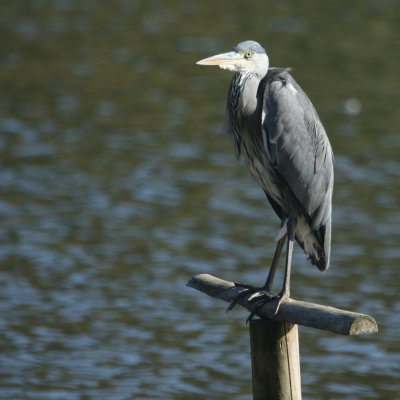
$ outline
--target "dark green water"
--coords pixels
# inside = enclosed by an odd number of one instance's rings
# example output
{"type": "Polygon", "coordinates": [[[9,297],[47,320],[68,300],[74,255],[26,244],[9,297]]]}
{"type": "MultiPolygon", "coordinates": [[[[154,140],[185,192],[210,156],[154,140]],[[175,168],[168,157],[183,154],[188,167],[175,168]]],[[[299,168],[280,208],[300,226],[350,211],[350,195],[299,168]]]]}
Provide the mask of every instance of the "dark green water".
{"type": "Polygon", "coordinates": [[[251,399],[251,381],[248,329],[245,325],[246,312],[238,309],[227,315],[222,303],[184,287],[189,278],[205,271],[227,279],[259,284],[264,282],[279,224],[261,192],[244,167],[235,162],[230,141],[215,134],[224,122],[225,101],[231,73],[194,65],[198,59],[227,50],[241,40],[254,39],[264,44],[273,66],[292,66],[294,75],[314,102],[330,137],[336,155],[332,268],[323,276],[309,264],[297,248],[291,288],[293,297],[374,315],[380,327],[379,334],[365,337],[344,337],[305,328],[300,330],[303,399],[398,399],[400,390],[400,316],[399,272],[400,244],[400,113],[399,47],[400,25],[400,2],[387,0],[318,2],[274,1],[224,1],[216,2],[172,1],[31,1],[2,4],[0,54],[0,287],[0,399],[251,399]]]}

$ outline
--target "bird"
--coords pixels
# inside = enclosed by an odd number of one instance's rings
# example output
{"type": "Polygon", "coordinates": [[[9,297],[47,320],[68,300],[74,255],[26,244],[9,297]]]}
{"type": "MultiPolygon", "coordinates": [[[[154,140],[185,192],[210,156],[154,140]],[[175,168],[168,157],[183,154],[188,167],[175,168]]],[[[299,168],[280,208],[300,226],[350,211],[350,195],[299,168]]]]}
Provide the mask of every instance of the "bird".
{"type": "MultiPolygon", "coordinates": [[[[262,287],[254,287],[243,284],[245,290],[229,305],[228,310],[232,309],[240,296],[252,293],[247,300],[261,304],[257,309],[267,302],[276,299],[275,315],[290,296],[290,281],[294,241],[304,250],[309,261],[321,271],[326,271],[330,264],[332,212],[332,198],[334,178],[334,158],[331,145],[325,130],[315,108],[305,93],[293,77],[289,68],[270,67],[269,58],[264,48],[257,42],[250,40],[237,44],[231,51],[197,61],[197,65],[216,66],[235,73],[229,87],[226,111],[226,122],[221,131],[233,138],[236,157],[243,159],[251,174],[263,190],[272,208],[281,221],[281,227],[276,238],[277,243],[266,281],[262,287]],[[273,295],[272,286],[279,259],[286,240],[287,240],[284,279],[279,294],[273,295]]],[[[253,311],[247,320],[251,319],[256,311],[253,311]]]]}

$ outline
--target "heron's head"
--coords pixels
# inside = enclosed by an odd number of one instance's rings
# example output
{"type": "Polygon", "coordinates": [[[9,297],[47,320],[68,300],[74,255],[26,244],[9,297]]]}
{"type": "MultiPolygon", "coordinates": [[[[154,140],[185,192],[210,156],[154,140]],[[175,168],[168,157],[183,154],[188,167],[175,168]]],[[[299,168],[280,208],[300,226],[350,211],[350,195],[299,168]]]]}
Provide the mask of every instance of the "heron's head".
{"type": "Polygon", "coordinates": [[[260,79],[264,77],[268,71],[269,63],[268,57],[263,47],[258,43],[254,41],[246,41],[238,44],[229,52],[220,54],[206,58],[197,62],[200,65],[217,65],[221,68],[230,70],[236,72],[249,72],[257,74],[260,78],[260,79]]]}

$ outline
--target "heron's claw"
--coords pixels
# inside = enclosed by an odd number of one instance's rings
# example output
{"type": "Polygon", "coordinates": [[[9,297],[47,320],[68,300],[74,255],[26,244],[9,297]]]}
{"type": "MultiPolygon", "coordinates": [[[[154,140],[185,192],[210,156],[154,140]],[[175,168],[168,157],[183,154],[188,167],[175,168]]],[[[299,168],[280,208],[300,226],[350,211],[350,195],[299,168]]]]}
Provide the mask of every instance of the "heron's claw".
{"type": "Polygon", "coordinates": [[[264,289],[257,289],[250,297],[249,295],[248,301],[253,303],[253,302],[261,300],[265,300],[263,302],[264,305],[266,303],[264,302],[270,301],[276,298],[277,297],[276,295],[272,295],[267,291],[264,289]]]}
{"type": "MultiPolygon", "coordinates": [[[[272,301],[278,298],[278,295],[273,295],[264,289],[261,289],[254,293],[248,298],[249,302],[253,303],[257,302],[259,304],[255,304],[255,308],[251,311],[247,319],[246,320],[246,325],[251,321],[260,308],[268,302],[272,301]]],[[[277,310],[275,313],[276,314],[277,310]]]]}
{"type": "Polygon", "coordinates": [[[254,309],[250,313],[246,321],[246,325],[253,319],[254,315],[258,312],[260,308],[268,302],[272,301],[277,300],[277,303],[274,314],[275,316],[279,310],[281,305],[286,302],[289,298],[289,294],[287,291],[283,291],[277,295],[272,295],[263,289],[262,291],[258,291],[252,294],[249,298],[249,302],[257,302],[254,309]]]}
{"type": "Polygon", "coordinates": [[[277,297],[279,298],[277,306],[275,311],[275,315],[277,314],[280,308],[281,304],[282,304],[289,300],[290,296],[289,292],[285,289],[281,291],[277,297]]]}
{"type": "MultiPolygon", "coordinates": [[[[255,287],[245,284],[235,283],[236,286],[245,288],[239,293],[229,305],[226,311],[229,312],[235,307],[239,300],[245,296],[250,294],[248,301],[251,303],[262,300],[262,304],[260,304],[260,307],[268,301],[274,300],[277,296],[272,295],[263,287],[255,287]]],[[[252,311],[250,320],[254,314],[252,311]]],[[[257,307],[256,310],[257,311],[259,307],[257,307]]]]}
{"type": "Polygon", "coordinates": [[[226,311],[229,312],[235,307],[239,300],[245,296],[250,294],[247,301],[254,304],[254,309],[250,313],[246,320],[246,324],[251,321],[260,308],[268,302],[277,300],[277,303],[274,314],[276,315],[279,310],[281,305],[286,302],[289,298],[289,291],[284,288],[281,291],[278,295],[274,295],[269,292],[265,287],[255,287],[245,284],[235,283],[236,287],[241,287],[244,289],[239,292],[232,302],[231,302],[226,311]]]}
{"type": "Polygon", "coordinates": [[[244,288],[244,290],[238,293],[238,294],[230,304],[227,308],[226,311],[227,312],[231,311],[236,305],[240,299],[246,295],[250,292],[256,289],[257,290],[259,290],[249,285],[235,282],[235,286],[242,287],[244,288]]]}

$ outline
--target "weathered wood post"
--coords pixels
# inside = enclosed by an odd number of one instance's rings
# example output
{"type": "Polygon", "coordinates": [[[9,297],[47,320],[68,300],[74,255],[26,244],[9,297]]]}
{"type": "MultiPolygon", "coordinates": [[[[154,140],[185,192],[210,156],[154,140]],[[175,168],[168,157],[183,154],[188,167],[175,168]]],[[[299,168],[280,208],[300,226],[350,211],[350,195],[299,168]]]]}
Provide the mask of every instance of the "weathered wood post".
{"type": "Polygon", "coordinates": [[[257,400],[272,399],[280,399],[301,400],[301,388],[298,331],[298,326],[290,323],[262,319],[250,320],[250,344],[251,350],[252,372],[253,399],[257,400]]]}
{"type": "MultiPolygon", "coordinates": [[[[275,315],[276,302],[272,301],[259,308],[256,313],[261,319],[250,321],[250,339],[252,364],[253,400],[301,400],[301,390],[298,333],[297,325],[301,325],[325,330],[344,335],[352,335],[374,333],[378,331],[376,321],[370,316],[326,306],[291,299],[281,305],[279,312],[275,315]]],[[[226,281],[207,274],[196,275],[187,285],[210,296],[230,302],[244,289],[232,282],[226,281]]],[[[238,303],[252,312],[257,306],[248,301],[249,294],[239,298],[238,303]]]]}

